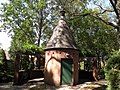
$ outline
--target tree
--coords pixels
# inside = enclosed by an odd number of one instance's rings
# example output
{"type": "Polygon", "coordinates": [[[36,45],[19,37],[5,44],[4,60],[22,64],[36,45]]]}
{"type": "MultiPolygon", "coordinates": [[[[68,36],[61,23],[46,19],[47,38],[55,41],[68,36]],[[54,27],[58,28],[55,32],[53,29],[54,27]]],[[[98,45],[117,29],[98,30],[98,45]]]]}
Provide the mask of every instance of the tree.
{"type": "Polygon", "coordinates": [[[9,27],[9,31],[13,33],[12,37],[13,39],[11,48],[13,47],[12,51],[13,50],[16,50],[20,48],[25,44],[34,44],[36,43],[39,47],[40,43],[40,40],[42,40],[44,45],[46,45],[46,43],[49,39],[52,31],[58,20],[57,18],[58,16],[59,10],[64,9],[66,12],[66,18],[70,27],[74,33],[75,39],[76,40],[80,50],[84,53],[91,52],[89,53],[94,53],[99,51],[99,48],[101,52],[106,52],[112,49],[116,49],[117,47],[118,46],[115,47],[116,42],[113,41],[116,41],[115,36],[116,38],[116,32],[112,29],[114,28],[104,25],[107,24],[111,25],[110,22],[109,21],[109,17],[107,14],[101,13],[99,13],[103,11],[101,10],[96,8],[93,10],[88,8],[89,1],[85,0],[80,1],[78,0],[58,0],[54,1],[54,0],[49,1],[39,0],[29,0],[31,1],[23,0],[13,0],[15,1],[11,1],[10,4],[4,4],[3,10],[3,21],[5,21],[3,25],[5,29],[9,27]],[[113,37],[109,37],[109,33],[111,36],[113,37]],[[109,22],[109,23],[105,23],[105,22],[109,22]],[[115,42],[113,43],[109,43],[111,42],[115,42]],[[105,24],[101,23],[104,22],[105,24]],[[100,14],[101,16],[101,17],[99,16],[100,14]]]}
{"type": "Polygon", "coordinates": [[[116,45],[115,47],[116,43],[116,33],[113,29],[112,27],[106,25],[100,21],[90,16],[84,17],[80,16],[82,17],[77,17],[72,19],[71,22],[71,23],[75,23],[73,24],[72,24],[74,32],[75,39],[79,48],[83,53],[84,54],[90,53],[95,56],[96,52],[96,48],[98,50],[99,48],[100,52],[108,53],[107,52],[112,50],[113,49],[117,49],[116,45]],[[111,43],[112,42],[114,43],[111,43]]]}
{"type": "Polygon", "coordinates": [[[98,11],[99,9],[99,12],[93,12],[88,14],[87,12],[87,14],[92,16],[97,19],[103,22],[108,25],[112,26],[114,29],[115,30],[119,33],[118,34],[117,39],[120,47],[120,1],[118,0],[105,0],[107,1],[101,0],[101,2],[100,2],[96,0],[92,0],[94,5],[96,5],[98,11]],[[109,18],[107,19],[109,20],[107,20],[100,16],[105,15],[103,14],[107,14],[109,18]],[[104,4],[109,3],[106,5],[104,4]]]}
{"type": "Polygon", "coordinates": [[[13,0],[12,2],[11,0],[9,4],[3,4],[3,8],[2,9],[3,15],[2,19],[3,23],[3,29],[8,30],[11,35],[12,38],[14,43],[19,43],[19,46],[17,47],[20,47],[20,44],[29,43],[35,44],[35,41],[38,46],[39,46],[40,42],[42,29],[43,25],[43,18],[44,20],[42,13],[43,13],[42,9],[43,10],[45,6],[45,2],[42,0],[29,0],[31,1],[23,0],[13,0]]]}

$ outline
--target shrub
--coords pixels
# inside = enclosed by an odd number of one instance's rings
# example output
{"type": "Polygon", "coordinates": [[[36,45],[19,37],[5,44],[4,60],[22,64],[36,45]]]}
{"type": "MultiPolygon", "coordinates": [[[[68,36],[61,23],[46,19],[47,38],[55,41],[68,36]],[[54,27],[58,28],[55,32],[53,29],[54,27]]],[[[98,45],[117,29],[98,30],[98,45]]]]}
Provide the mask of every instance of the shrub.
{"type": "Polygon", "coordinates": [[[1,48],[0,49],[0,83],[3,82],[7,82],[12,81],[13,75],[13,64],[10,60],[6,60],[6,58],[4,54],[4,50],[1,48]]]}
{"type": "Polygon", "coordinates": [[[108,86],[108,90],[120,90],[120,51],[114,51],[112,55],[110,57],[107,62],[104,71],[105,69],[105,77],[107,81],[108,86]]]}

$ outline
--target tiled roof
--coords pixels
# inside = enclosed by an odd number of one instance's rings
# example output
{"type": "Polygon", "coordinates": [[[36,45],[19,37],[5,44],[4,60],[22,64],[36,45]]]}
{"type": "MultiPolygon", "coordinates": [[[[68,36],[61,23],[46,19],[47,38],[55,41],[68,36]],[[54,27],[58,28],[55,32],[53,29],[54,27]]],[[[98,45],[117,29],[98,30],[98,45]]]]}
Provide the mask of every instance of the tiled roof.
{"type": "Polygon", "coordinates": [[[48,43],[47,42],[47,47],[44,49],[48,49],[61,48],[66,48],[77,49],[75,42],[73,37],[72,32],[69,28],[66,22],[63,17],[59,20],[58,24],[53,31],[53,33],[48,43]]]}

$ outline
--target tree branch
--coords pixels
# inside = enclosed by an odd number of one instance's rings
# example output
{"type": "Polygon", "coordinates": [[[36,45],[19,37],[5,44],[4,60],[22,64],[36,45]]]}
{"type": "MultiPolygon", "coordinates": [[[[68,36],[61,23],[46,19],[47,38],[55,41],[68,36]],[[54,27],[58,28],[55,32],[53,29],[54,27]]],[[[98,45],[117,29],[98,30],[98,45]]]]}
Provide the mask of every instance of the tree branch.
{"type": "Polygon", "coordinates": [[[109,0],[115,12],[118,19],[119,19],[119,14],[117,8],[116,9],[117,0],[115,0],[115,5],[113,1],[114,0],[109,0]]]}
{"type": "Polygon", "coordinates": [[[104,10],[104,9],[101,5],[95,4],[97,6],[101,9],[104,10]]]}
{"type": "Polygon", "coordinates": [[[38,22],[39,20],[38,24],[39,23],[38,29],[39,27],[38,39],[38,45],[37,43],[38,47],[40,44],[41,36],[43,25],[43,9],[40,9],[39,14],[38,22]]]}
{"type": "Polygon", "coordinates": [[[118,29],[119,26],[114,24],[114,23],[109,22],[105,20],[98,16],[98,14],[95,14],[95,15],[92,13],[84,13],[86,14],[82,14],[76,15],[77,14],[72,15],[74,14],[71,15],[75,17],[83,16],[83,17],[87,16],[91,16],[101,21],[106,24],[111,26],[117,29],[118,29]]]}
{"type": "Polygon", "coordinates": [[[99,14],[103,14],[107,12],[115,12],[112,10],[105,10],[99,14]]]}
{"type": "Polygon", "coordinates": [[[106,24],[111,26],[115,28],[118,28],[118,26],[110,22],[108,22],[100,17],[99,16],[95,16],[91,14],[89,15],[105,23],[106,24]]]}
{"type": "Polygon", "coordinates": [[[103,14],[107,12],[114,12],[114,10],[112,10],[104,9],[101,5],[95,4],[97,6],[102,10],[101,13],[98,14],[103,14]]]}

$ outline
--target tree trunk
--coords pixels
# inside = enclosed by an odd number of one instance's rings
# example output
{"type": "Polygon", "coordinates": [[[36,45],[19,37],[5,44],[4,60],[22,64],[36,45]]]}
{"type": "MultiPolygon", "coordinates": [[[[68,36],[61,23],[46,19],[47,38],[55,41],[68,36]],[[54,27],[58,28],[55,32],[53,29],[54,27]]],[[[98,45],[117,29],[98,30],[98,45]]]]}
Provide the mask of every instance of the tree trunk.
{"type": "Polygon", "coordinates": [[[36,45],[40,46],[41,35],[42,31],[43,21],[43,14],[42,9],[40,9],[39,14],[40,15],[39,20],[39,24],[38,29],[39,27],[38,39],[38,44],[36,45]]]}
{"type": "Polygon", "coordinates": [[[4,70],[7,71],[7,66],[8,68],[7,61],[5,50],[3,50],[3,58],[4,56],[3,60],[4,66],[4,70]]]}
{"type": "Polygon", "coordinates": [[[117,38],[119,46],[119,50],[120,48],[120,13],[119,6],[120,8],[119,3],[120,1],[118,0],[109,0],[113,8],[114,12],[116,15],[116,19],[117,23],[116,21],[117,27],[116,28],[118,33],[118,37],[117,38]]]}

